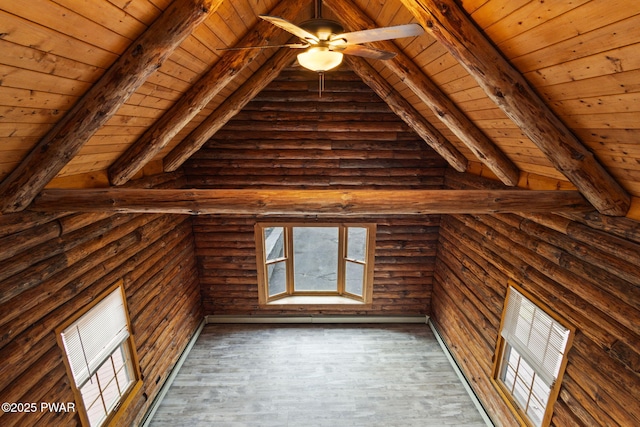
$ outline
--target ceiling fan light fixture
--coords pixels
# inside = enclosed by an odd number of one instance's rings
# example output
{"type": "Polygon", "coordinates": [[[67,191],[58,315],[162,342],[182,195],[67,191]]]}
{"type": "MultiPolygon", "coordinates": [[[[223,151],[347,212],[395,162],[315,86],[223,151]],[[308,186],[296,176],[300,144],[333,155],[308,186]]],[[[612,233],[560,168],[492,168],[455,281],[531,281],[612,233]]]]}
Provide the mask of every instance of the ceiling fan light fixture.
{"type": "Polygon", "coordinates": [[[298,62],[303,67],[316,72],[324,72],[332,69],[341,64],[343,57],[343,53],[330,50],[328,47],[320,46],[315,47],[311,47],[304,52],[297,55],[298,62]]]}

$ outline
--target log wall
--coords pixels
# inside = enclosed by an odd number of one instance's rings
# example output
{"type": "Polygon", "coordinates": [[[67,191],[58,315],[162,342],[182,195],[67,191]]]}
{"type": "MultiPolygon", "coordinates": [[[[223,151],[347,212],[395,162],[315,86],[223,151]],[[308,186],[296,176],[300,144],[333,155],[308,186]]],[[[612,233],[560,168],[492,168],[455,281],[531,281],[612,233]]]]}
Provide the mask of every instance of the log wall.
{"type": "Polygon", "coordinates": [[[336,71],[326,76],[325,89],[319,97],[317,73],[285,70],[223,127],[196,153],[184,165],[188,186],[196,188],[366,188],[441,188],[446,163],[398,118],[380,98],[351,71],[336,71]]]}
{"type": "MultiPolygon", "coordinates": [[[[349,314],[406,315],[428,315],[431,302],[431,289],[439,220],[437,215],[424,221],[399,217],[382,220],[374,218],[360,218],[356,221],[377,222],[377,228],[373,292],[373,302],[371,307],[357,311],[349,307],[349,314]]],[[[258,306],[258,293],[254,231],[255,218],[219,218],[202,216],[195,219],[194,229],[204,310],[206,315],[296,314],[298,310],[278,308],[262,308],[258,306]]],[[[327,314],[344,312],[344,308],[337,306],[331,310],[305,309],[304,314],[327,314]]]]}
{"type": "MultiPolygon", "coordinates": [[[[498,425],[516,425],[515,421],[490,382],[492,363],[508,279],[514,280],[549,307],[575,325],[577,330],[558,399],[554,408],[552,426],[586,425],[628,426],[640,424],[640,324],[640,223],[631,220],[606,218],[596,215],[567,218],[552,214],[536,215],[499,214],[495,215],[443,215],[435,273],[432,318],[478,394],[498,425]]],[[[454,188],[477,187],[477,180],[466,180],[461,174],[449,174],[447,185],[454,188]]]]}
{"type": "MultiPolygon", "coordinates": [[[[376,94],[348,70],[327,73],[324,92],[319,97],[317,74],[287,69],[252,101],[184,164],[187,186],[196,188],[335,189],[353,188],[364,189],[437,189],[442,187],[446,163],[402,122],[376,94]]],[[[422,315],[429,313],[439,215],[423,219],[402,217],[354,218],[349,220],[378,223],[372,306],[359,314],[422,315]]],[[[205,315],[292,314],[295,310],[261,309],[258,305],[258,296],[254,231],[255,217],[226,218],[203,216],[194,219],[194,230],[205,315]]],[[[314,314],[320,310],[304,310],[314,314]]]]}
{"type": "MultiPolygon", "coordinates": [[[[123,279],[134,338],[143,378],[143,385],[122,420],[122,425],[136,425],[140,421],[183,349],[201,321],[202,315],[195,260],[191,221],[190,217],[173,215],[45,214],[19,213],[0,217],[0,354],[0,402],[73,402],[74,397],[54,330],[62,323],[119,279],[123,279]]],[[[4,426],[49,425],[80,425],[77,413],[38,413],[0,413],[0,424],[4,426]]]]}

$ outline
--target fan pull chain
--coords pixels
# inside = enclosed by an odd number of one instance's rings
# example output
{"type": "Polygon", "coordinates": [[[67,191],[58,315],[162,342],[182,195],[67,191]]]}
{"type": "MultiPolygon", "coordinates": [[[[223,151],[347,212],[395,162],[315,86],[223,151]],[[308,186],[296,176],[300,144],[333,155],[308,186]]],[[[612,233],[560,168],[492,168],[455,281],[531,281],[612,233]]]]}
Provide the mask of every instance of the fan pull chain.
{"type": "Polygon", "coordinates": [[[319,72],[321,73],[318,73],[319,77],[319,98],[321,98],[322,94],[323,90],[324,92],[325,82],[325,75],[323,72],[319,72]]]}

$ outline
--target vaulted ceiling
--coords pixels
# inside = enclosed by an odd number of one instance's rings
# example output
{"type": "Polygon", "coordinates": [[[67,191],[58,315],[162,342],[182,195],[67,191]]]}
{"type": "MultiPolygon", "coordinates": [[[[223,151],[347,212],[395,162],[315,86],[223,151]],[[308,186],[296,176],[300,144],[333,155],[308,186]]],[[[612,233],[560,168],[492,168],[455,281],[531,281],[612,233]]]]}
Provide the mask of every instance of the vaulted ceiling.
{"type": "MultiPolygon", "coordinates": [[[[429,0],[325,0],[323,16],[338,20],[347,31],[417,22],[427,31],[421,36],[374,43],[370,46],[398,53],[392,60],[382,61],[349,57],[345,64],[455,170],[490,177],[508,186],[539,190],[577,190],[601,213],[640,219],[640,150],[638,143],[640,120],[640,4],[634,0],[597,1],[429,0]]],[[[31,2],[4,2],[0,7],[0,204],[3,213],[25,209],[45,187],[117,187],[141,175],[175,171],[284,69],[294,64],[296,52],[288,49],[220,50],[224,48],[287,43],[291,35],[258,18],[260,14],[277,15],[296,23],[314,17],[313,1],[223,0],[98,0],[86,3],[73,0],[35,0],[31,2]]]]}

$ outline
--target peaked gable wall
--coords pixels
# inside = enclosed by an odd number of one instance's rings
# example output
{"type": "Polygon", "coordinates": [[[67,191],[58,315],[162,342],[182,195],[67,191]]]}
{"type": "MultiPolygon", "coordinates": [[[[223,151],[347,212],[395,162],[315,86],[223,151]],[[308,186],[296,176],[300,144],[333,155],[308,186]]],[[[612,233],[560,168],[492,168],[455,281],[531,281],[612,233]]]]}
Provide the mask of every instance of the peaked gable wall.
{"type": "MultiPolygon", "coordinates": [[[[326,75],[325,90],[319,97],[317,74],[291,69],[283,73],[255,98],[184,165],[187,187],[206,188],[249,188],[286,189],[325,188],[436,189],[442,186],[446,163],[402,122],[383,101],[347,69],[326,75]]],[[[329,218],[334,221],[362,221],[378,223],[372,308],[360,310],[360,314],[385,314],[424,315],[430,312],[431,284],[440,215],[426,217],[329,218]]],[[[261,218],[200,216],[194,218],[194,231],[205,314],[225,314],[294,313],[298,311],[259,308],[258,301],[254,224],[261,218]]],[[[341,308],[325,309],[321,312],[344,312],[341,308]]],[[[269,216],[269,220],[301,220],[269,216]]]]}

